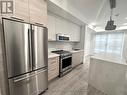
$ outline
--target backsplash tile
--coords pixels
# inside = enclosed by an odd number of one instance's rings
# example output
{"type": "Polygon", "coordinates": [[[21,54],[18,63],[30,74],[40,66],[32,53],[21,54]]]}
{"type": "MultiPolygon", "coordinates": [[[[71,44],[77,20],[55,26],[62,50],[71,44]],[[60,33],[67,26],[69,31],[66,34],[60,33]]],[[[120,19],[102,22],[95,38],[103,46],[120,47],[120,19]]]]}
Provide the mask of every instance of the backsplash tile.
{"type": "Polygon", "coordinates": [[[63,42],[48,42],[48,52],[50,52],[54,50],[62,50],[60,49],[65,50],[73,50],[71,49],[75,47],[75,43],[71,43],[63,42]]]}

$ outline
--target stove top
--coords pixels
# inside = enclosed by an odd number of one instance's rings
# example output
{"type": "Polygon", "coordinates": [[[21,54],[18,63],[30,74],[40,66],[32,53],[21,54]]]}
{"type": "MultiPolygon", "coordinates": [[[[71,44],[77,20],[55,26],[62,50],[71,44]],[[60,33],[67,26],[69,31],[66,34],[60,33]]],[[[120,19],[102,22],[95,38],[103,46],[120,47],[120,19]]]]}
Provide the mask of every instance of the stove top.
{"type": "Polygon", "coordinates": [[[71,52],[63,50],[55,50],[57,51],[52,51],[52,53],[60,54],[62,56],[66,56],[71,54],[71,52]]]}

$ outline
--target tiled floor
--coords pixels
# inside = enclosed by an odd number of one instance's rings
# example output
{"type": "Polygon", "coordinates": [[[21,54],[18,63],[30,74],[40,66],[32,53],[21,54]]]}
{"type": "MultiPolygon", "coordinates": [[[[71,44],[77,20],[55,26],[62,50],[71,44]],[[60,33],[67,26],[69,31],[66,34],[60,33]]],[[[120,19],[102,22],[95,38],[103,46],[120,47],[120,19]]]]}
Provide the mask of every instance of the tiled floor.
{"type": "Polygon", "coordinates": [[[90,86],[88,86],[88,65],[86,68],[86,66],[82,64],[83,65],[81,65],[77,67],[68,74],[65,76],[61,78],[58,78],[49,83],[49,87],[48,90],[42,95],[106,95],[104,94],[90,86]]]}

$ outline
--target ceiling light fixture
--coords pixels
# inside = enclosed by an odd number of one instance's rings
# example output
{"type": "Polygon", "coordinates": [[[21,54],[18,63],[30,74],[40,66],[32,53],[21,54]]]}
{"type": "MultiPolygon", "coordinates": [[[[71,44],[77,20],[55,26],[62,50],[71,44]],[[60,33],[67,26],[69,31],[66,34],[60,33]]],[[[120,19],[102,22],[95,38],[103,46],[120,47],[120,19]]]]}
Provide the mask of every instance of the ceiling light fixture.
{"type": "Polygon", "coordinates": [[[113,13],[113,9],[116,8],[116,0],[110,0],[110,4],[111,12],[110,19],[107,23],[106,28],[105,26],[105,30],[115,30],[116,29],[116,25],[114,25],[114,20],[112,18],[113,13]]]}

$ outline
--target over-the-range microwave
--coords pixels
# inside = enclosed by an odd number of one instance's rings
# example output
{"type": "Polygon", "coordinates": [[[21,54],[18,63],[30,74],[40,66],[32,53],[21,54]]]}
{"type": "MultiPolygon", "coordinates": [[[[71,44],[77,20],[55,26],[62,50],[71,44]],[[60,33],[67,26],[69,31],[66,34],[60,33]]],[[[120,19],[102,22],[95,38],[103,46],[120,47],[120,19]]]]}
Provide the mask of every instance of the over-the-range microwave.
{"type": "Polygon", "coordinates": [[[70,37],[68,35],[62,34],[56,34],[56,40],[59,41],[69,41],[70,37]]]}

